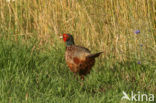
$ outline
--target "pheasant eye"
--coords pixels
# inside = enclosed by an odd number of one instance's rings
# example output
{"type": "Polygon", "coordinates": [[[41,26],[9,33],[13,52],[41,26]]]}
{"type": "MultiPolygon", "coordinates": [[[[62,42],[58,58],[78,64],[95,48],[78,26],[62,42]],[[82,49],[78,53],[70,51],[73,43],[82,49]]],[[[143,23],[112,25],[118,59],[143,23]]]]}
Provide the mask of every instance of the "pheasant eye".
{"type": "Polygon", "coordinates": [[[67,34],[63,34],[63,40],[66,42],[68,40],[69,36],[67,34]]]}
{"type": "Polygon", "coordinates": [[[69,36],[65,34],[64,33],[63,38],[68,38],[69,36]]]}

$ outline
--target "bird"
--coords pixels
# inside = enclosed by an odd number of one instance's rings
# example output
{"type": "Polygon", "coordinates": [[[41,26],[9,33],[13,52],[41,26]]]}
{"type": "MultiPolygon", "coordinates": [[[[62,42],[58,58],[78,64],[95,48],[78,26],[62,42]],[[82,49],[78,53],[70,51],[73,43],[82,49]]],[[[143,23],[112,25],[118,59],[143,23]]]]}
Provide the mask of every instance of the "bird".
{"type": "Polygon", "coordinates": [[[65,60],[67,65],[71,71],[72,73],[73,71],[74,75],[77,75],[78,74],[82,80],[84,80],[84,76],[85,76],[90,73],[92,67],[94,66],[95,62],[95,58],[99,56],[99,55],[104,52],[100,52],[92,54],[91,55],[91,51],[90,50],[86,48],[81,46],[75,45],[74,39],[72,35],[68,33],[64,34],[61,34],[60,37],[64,41],[66,46],[65,55],[65,60]]]}

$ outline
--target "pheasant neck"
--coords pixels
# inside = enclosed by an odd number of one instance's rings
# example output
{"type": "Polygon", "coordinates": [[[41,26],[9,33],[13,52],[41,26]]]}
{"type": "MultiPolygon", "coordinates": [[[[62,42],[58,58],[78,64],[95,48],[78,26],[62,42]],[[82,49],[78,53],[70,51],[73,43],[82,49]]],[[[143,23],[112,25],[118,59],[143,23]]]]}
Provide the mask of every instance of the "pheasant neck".
{"type": "Polygon", "coordinates": [[[66,42],[66,46],[70,46],[75,44],[73,38],[71,38],[67,41],[66,42]]]}
{"type": "Polygon", "coordinates": [[[66,45],[67,46],[75,45],[74,44],[74,42],[68,42],[67,40],[66,45]]]}

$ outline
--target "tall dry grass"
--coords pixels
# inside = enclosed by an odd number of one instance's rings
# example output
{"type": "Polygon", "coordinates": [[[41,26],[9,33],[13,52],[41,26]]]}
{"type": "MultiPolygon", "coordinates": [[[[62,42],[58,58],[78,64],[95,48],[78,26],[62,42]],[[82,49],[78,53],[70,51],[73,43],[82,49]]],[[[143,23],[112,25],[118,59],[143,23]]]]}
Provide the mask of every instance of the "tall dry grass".
{"type": "Polygon", "coordinates": [[[24,42],[32,38],[37,38],[40,46],[45,45],[50,45],[57,48],[57,44],[61,42],[58,38],[59,33],[69,33],[73,34],[76,44],[84,46],[91,49],[93,52],[98,51],[105,51],[104,58],[111,58],[115,60],[122,61],[131,60],[135,59],[143,61],[145,63],[150,62],[154,62],[156,58],[155,59],[156,47],[155,43],[156,35],[156,0],[78,0],[80,1],[72,0],[18,0],[7,2],[4,0],[0,0],[0,35],[4,35],[8,34],[14,38],[21,36],[24,42]],[[140,30],[140,34],[135,34],[135,30],[140,30]]]}

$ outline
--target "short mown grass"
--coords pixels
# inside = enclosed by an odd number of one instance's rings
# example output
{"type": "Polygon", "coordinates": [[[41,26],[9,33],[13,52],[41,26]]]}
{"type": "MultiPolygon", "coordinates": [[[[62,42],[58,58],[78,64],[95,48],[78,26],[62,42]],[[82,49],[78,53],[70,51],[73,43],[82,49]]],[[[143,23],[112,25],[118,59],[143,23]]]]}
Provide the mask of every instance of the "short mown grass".
{"type": "MultiPolygon", "coordinates": [[[[132,91],[137,94],[154,94],[156,103],[156,41],[156,22],[155,15],[156,5],[156,1],[154,0],[95,0],[81,0],[77,1],[71,0],[12,0],[1,0],[0,3],[0,102],[3,103],[81,103],[130,103],[133,101],[121,100],[124,91],[130,96],[132,91]],[[103,51],[105,52],[100,57],[96,59],[96,62],[90,74],[86,76],[84,81],[74,78],[73,74],[66,65],[64,57],[65,49],[65,44],[59,39],[59,35],[63,33],[70,33],[74,36],[76,44],[89,48],[93,53],[103,51]]],[[[148,103],[145,100],[141,103],[148,103]]]]}

